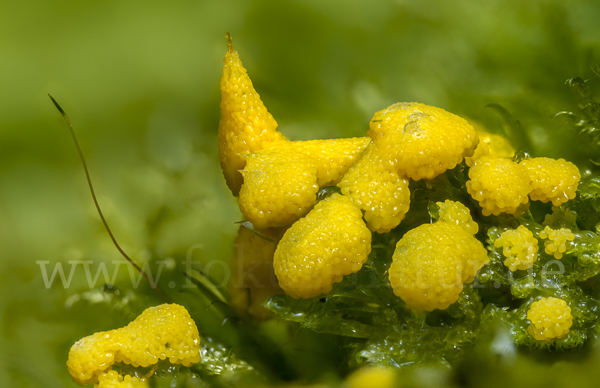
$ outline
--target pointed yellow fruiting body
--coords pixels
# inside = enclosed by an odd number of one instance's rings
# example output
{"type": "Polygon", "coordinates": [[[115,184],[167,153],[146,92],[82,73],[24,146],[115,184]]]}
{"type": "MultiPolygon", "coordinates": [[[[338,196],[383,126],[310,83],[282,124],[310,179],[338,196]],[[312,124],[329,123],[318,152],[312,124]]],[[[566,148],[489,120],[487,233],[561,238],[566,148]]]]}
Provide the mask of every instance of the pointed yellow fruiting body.
{"type": "Polygon", "coordinates": [[[81,385],[97,383],[101,375],[109,372],[115,363],[122,363],[144,367],[156,364],[160,360],[168,359],[173,364],[181,364],[185,366],[189,366],[200,361],[200,340],[197,327],[184,307],[176,304],[165,304],[149,308],[128,325],[122,328],[104,332],[99,332],[77,341],[70,350],[67,365],[69,373],[74,381],[81,385]]]}
{"type": "Polygon", "coordinates": [[[348,197],[335,193],[321,201],[303,218],[294,223],[286,232],[277,247],[274,259],[275,273],[281,286],[287,294],[295,298],[309,298],[331,291],[333,284],[341,281],[344,276],[359,271],[371,251],[371,234],[362,219],[362,214],[352,203],[348,197]]]}
{"type": "Polygon", "coordinates": [[[228,50],[224,59],[224,66],[220,86],[222,99],[220,104],[221,114],[218,135],[220,163],[228,186],[234,196],[237,196],[243,181],[242,177],[238,170],[243,169],[246,163],[245,156],[286,140],[284,136],[277,130],[277,123],[270,113],[268,112],[255,89],[232,44],[231,37],[227,34],[228,50]]]}
{"type": "Polygon", "coordinates": [[[504,263],[511,271],[522,270],[528,270],[538,258],[538,240],[534,237],[532,232],[522,225],[516,229],[510,229],[505,231],[495,240],[494,245],[497,248],[503,247],[503,253],[506,258],[504,263]]]}
{"type": "Polygon", "coordinates": [[[528,329],[529,333],[537,340],[542,341],[561,338],[569,332],[573,318],[571,313],[571,309],[565,301],[561,299],[552,297],[547,297],[539,300],[532,303],[527,313],[527,319],[532,322],[528,329]]]}
{"type": "Polygon", "coordinates": [[[358,158],[370,140],[366,138],[319,140],[286,142],[253,154],[248,157],[246,166],[242,172],[245,180],[239,195],[239,205],[244,218],[260,229],[288,226],[309,212],[316,201],[317,192],[321,187],[338,183],[342,176],[358,158]]]}

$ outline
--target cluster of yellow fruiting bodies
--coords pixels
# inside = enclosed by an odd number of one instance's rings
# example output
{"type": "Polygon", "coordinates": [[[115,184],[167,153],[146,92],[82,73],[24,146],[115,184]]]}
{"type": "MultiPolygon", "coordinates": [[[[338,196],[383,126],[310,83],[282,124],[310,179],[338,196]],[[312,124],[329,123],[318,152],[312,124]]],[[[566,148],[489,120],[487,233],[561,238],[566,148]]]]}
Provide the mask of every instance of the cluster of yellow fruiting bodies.
{"type": "Polygon", "coordinates": [[[581,175],[577,167],[573,164],[563,159],[537,158],[526,159],[519,163],[507,158],[488,156],[481,157],[475,161],[469,172],[470,181],[467,182],[467,189],[470,195],[479,202],[484,215],[497,215],[501,213],[516,214],[531,200],[538,200],[544,202],[552,202],[553,206],[558,206],[575,197],[581,175]]]}
{"type": "MultiPolygon", "coordinates": [[[[432,179],[466,159],[470,169],[467,190],[480,204],[484,215],[506,213],[515,214],[527,204],[529,199],[562,203],[574,196],[580,176],[575,166],[566,161],[543,158],[528,159],[518,163],[513,161],[514,150],[505,138],[480,130],[481,142],[476,130],[465,120],[442,109],[418,103],[398,103],[376,113],[369,124],[368,138],[302,141],[288,141],[277,129],[277,125],[260,100],[228,36],[228,46],[221,85],[222,96],[219,135],[221,162],[226,180],[232,192],[238,199],[243,216],[258,229],[288,228],[275,249],[269,248],[279,285],[288,294],[296,298],[307,298],[331,291],[333,283],[341,281],[342,277],[360,270],[370,251],[371,232],[386,233],[400,224],[410,207],[409,180],[432,179]],[[317,193],[322,187],[336,185],[341,192],[317,203],[317,193]]],[[[447,201],[439,204],[440,218],[435,224],[423,225],[407,233],[398,244],[390,271],[390,279],[395,292],[411,307],[426,310],[445,308],[456,300],[465,282],[470,282],[487,259],[486,251],[474,235],[479,230],[467,208],[459,203],[447,201]]],[[[527,268],[537,257],[537,242],[525,227],[507,232],[495,242],[503,247],[511,270],[527,268]]]]}
{"type": "Polygon", "coordinates": [[[228,37],[228,46],[221,85],[222,96],[219,141],[222,168],[228,185],[235,196],[239,196],[239,205],[244,217],[259,229],[288,226],[307,214],[315,204],[317,191],[324,186],[338,185],[344,195],[350,197],[357,208],[363,211],[368,227],[373,231],[383,233],[389,231],[400,223],[409,208],[410,196],[407,179],[431,179],[460,163],[464,156],[471,156],[479,141],[474,128],[465,120],[442,109],[416,103],[398,103],[376,113],[370,123],[369,136],[364,138],[300,141],[288,141],[278,130],[275,122],[265,109],[228,37]],[[257,117],[269,117],[268,122],[257,117]]]}
{"type": "MultiPolygon", "coordinates": [[[[522,225],[515,229],[509,229],[504,231],[493,243],[496,248],[503,247],[503,253],[506,258],[504,263],[511,271],[522,270],[526,270],[532,267],[534,262],[538,259],[538,241],[530,230],[522,225]]],[[[564,228],[555,230],[547,226],[543,230],[539,232],[539,237],[545,241],[545,252],[560,260],[569,247],[575,236],[570,229],[564,228]]]]}
{"type": "Polygon", "coordinates": [[[101,387],[124,386],[139,386],[145,381],[129,376],[124,377],[111,370],[114,364],[119,363],[127,364],[137,367],[147,367],[157,364],[159,360],[168,360],[173,364],[179,364],[189,366],[200,361],[200,340],[197,327],[184,307],[176,304],[165,304],[147,309],[126,327],[105,332],[99,332],[78,341],[72,346],[67,363],[68,370],[73,380],[81,385],[96,383],[101,387]]]}
{"type": "Polygon", "coordinates": [[[515,152],[507,139],[501,136],[488,133],[483,128],[477,128],[480,142],[473,155],[465,158],[466,163],[471,168],[469,172],[470,181],[467,182],[467,190],[472,197],[479,202],[484,215],[497,215],[501,213],[516,214],[525,209],[530,199],[545,202],[552,202],[554,206],[558,206],[574,198],[581,177],[579,171],[575,165],[562,159],[540,158],[527,158],[519,163],[512,160],[515,152]]]}
{"type": "Polygon", "coordinates": [[[410,201],[409,180],[432,179],[461,162],[465,156],[471,156],[479,142],[476,131],[467,121],[442,109],[416,103],[397,103],[375,114],[366,138],[290,142],[277,131],[277,126],[259,98],[228,37],[228,46],[221,85],[222,96],[219,135],[220,154],[224,175],[233,194],[239,197],[238,202],[244,217],[259,229],[290,226],[277,246],[274,256],[274,268],[280,286],[290,296],[307,298],[331,291],[333,283],[341,281],[342,277],[359,270],[370,252],[371,232],[387,233],[400,223],[409,209],[410,201]],[[335,194],[315,205],[318,189],[337,184],[342,194],[335,194]]]}
{"type": "MultiPolygon", "coordinates": [[[[369,125],[368,137],[336,140],[288,141],[277,129],[277,125],[260,100],[228,37],[228,48],[221,85],[222,96],[219,141],[222,168],[229,187],[238,200],[243,215],[257,230],[278,231],[276,241],[266,242],[247,230],[241,232],[237,240],[244,238],[258,248],[247,256],[252,260],[273,260],[274,273],[282,290],[294,298],[310,298],[330,291],[334,283],[359,270],[367,259],[371,248],[371,232],[386,233],[400,224],[410,207],[409,181],[434,178],[464,160],[470,168],[466,191],[480,204],[483,215],[518,214],[526,209],[530,200],[538,200],[558,206],[575,196],[580,177],[578,169],[570,162],[545,158],[528,158],[518,163],[512,159],[516,152],[505,138],[474,128],[465,120],[442,109],[416,103],[397,103],[375,114],[369,125]],[[326,186],[337,186],[340,191],[317,203],[317,191],[326,186]]],[[[464,204],[447,200],[437,203],[439,217],[436,223],[422,225],[406,233],[397,244],[389,271],[389,278],[394,292],[411,308],[428,311],[446,308],[457,300],[464,284],[472,282],[479,269],[488,262],[487,251],[475,236],[479,227],[464,204]]],[[[540,340],[559,338],[567,332],[572,322],[566,302],[550,297],[534,303],[528,313],[531,335],[540,340]]],[[[529,269],[538,258],[538,243],[532,232],[520,225],[517,229],[504,231],[494,244],[503,250],[506,265],[511,271],[529,269]]],[[[575,236],[567,229],[554,230],[548,227],[538,235],[545,241],[545,252],[560,259],[575,236]]]]}
{"type": "MultiPolygon", "coordinates": [[[[229,189],[237,198],[243,215],[267,240],[242,226],[237,239],[234,284],[232,291],[234,305],[257,316],[269,315],[257,302],[282,290],[294,298],[309,298],[331,291],[333,284],[361,269],[371,250],[371,232],[386,233],[400,224],[410,207],[409,180],[432,179],[465,160],[470,169],[467,190],[481,206],[483,215],[516,214],[531,199],[559,205],[574,197],[581,176],[576,166],[562,159],[532,158],[516,163],[511,158],[515,152],[505,138],[476,130],[465,120],[442,109],[418,103],[398,103],[376,113],[370,122],[368,136],[363,138],[303,141],[288,141],[277,129],[277,123],[264,106],[228,36],[228,45],[221,83],[221,118],[218,133],[220,163],[229,189]],[[322,187],[337,185],[342,194],[335,193],[317,203],[317,193],[322,187]],[[261,267],[258,278],[246,271],[257,266],[261,267]],[[279,284],[273,285],[270,277],[274,272],[279,284]]],[[[479,227],[463,204],[447,200],[438,203],[439,217],[437,222],[420,226],[406,233],[397,244],[389,271],[389,279],[394,292],[411,308],[428,311],[446,308],[457,300],[464,284],[472,282],[480,268],[488,262],[487,251],[475,237],[479,227]]],[[[165,304],[146,310],[126,327],[94,334],[77,341],[70,350],[67,365],[72,379],[81,385],[92,384],[99,388],[139,388],[148,386],[146,378],[120,374],[111,368],[118,363],[147,368],[167,359],[172,363],[189,366],[200,361],[200,339],[196,325],[185,308],[175,304],[165,304]]],[[[543,298],[531,305],[526,317],[532,322],[529,331],[538,341],[564,337],[572,324],[570,309],[563,299],[543,298]]],[[[506,265],[512,270],[529,268],[537,258],[538,243],[529,230],[521,226],[515,230],[505,231],[495,242],[495,247],[503,247],[506,265]]],[[[567,229],[554,230],[547,227],[539,235],[545,242],[545,252],[560,259],[575,236],[567,229]]],[[[391,385],[394,375],[376,370],[377,379],[391,385]]],[[[372,379],[370,370],[367,378],[355,376],[357,382],[372,379]]]]}

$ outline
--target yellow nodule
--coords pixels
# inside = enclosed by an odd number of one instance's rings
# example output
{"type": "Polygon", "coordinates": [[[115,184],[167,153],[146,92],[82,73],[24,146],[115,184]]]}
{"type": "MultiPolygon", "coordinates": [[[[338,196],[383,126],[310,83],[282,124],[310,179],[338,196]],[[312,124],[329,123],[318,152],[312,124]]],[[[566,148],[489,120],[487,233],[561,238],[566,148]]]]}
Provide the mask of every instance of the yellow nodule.
{"type": "Polygon", "coordinates": [[[578,168],[574,164],[563,159],[556,159],[542,157],[523,160],[520,164],[528,175],[531,182],[532,190],[529,195],[532,200],[538,200],[544,202],[551,202],[555,206],[559,206],[571,199],[575,198],[577,189],[581,175],[578,168]]]}
{"type": "Polygon", "coordinates": [[[435,309],[445,309],[451,304],[457,301],[463,288],[463,284],[472,282],[478,270],[489,261],[486,250],[483,246],[473,235],[457,224],[441,221],[431,224],[424,224],[407,232],[397,244],[393,257],[393,261],[389,269],[389,278],[394,294],[398,296],[410,307],[417,310],[431,311],[435,309]]]}
{"type": "Polygon", "coordinates": [[[497,248],[503,247],[503,253],[506,258],[504,263],[511,271],[522,270],[528,270],[538,258],[538,242],[531,231],[521,224],[517,229],[510,229],[505,231],[495,240],[494,245],[497,248]]]}
{"type": "Polygon", "coordinates": [[[331,291],[332,285],[342,280],[343,276],[356,272],[361,269],[371,250],[371,234],[362,219],[362,212],[354,206],[348,197],[335,193],[321,201],[303,218],[294,223],[286,232],[277,247],[274,259],[275,273],[281,286],[287,294],[295,298],[309,298],[331,291]]]}
{"type": "Polygon", "coordinates": [[[570,308],[564,300],[552,297],[542,298],[532,304],[527,312],[527,319],[531,321],[528,331],[536,340],[543,341],[554,339],[560,339],[569,332],[573,319],[570,308]]]}

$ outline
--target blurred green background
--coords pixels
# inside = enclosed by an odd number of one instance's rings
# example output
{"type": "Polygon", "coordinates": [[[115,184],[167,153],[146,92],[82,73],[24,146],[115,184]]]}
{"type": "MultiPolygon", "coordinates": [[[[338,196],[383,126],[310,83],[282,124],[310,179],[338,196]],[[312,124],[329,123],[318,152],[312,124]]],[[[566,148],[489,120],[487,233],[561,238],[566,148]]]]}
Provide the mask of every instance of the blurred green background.
{"type": "MultiPolygon", "coordinates": [[[[228,263],[240,214],[219,170],[216,136],[219,118],[219,82],[228,31],[255,86],[285,135],[294,140],[364,135],[372,113],[398,101],[417,101],[444,108],[497,131],[503,123],[486,104],[499,103],[518,119],[532,143],[532,154],[577,159],[571,133],[563,132],[550,118],[559,111],[576,109],[576,100],[564,81],[573,76],[593,77],[590,67],[600,60],[600,4],[596,1],[434,0],[408,1],[315,0],[279,1],[254,0],[162,1],[109,0],[100,2],[24,0],[0,3],[0,275],[0,386],[31,387],[74,387],[65,367],[69,347],[82,336],[123,325],[132,317],[110,314],[109,301],[89,290],[83,268],[76,269],[70,286],[65,288],[58,279],[46,289],[39,262],[46,261],[49,272],[60,261],[69,275],[69,260],[92,260],[94,269],[103,261],[112,274],[114,260],[123,260],[111,244],[95,212],[75,149],[65,124],[46,94],[51,92],[70,116],[87,159],[101,205],[124,249],[140,262],[184,257],[194,248],[190,257],[207,264],[216,259],[228,263]]],[[[116,278],[123,303],[155,304],[146,287],[129,294],[129,276],[124,266],[116,278]]],[[[179,288],[180,272],[168,262],[164,273],[176,284],[160,281],[161,287],[179,288]]],[[[211,265],[211,275],[218,280],[227,278],[226,266],[211,265]]]]}

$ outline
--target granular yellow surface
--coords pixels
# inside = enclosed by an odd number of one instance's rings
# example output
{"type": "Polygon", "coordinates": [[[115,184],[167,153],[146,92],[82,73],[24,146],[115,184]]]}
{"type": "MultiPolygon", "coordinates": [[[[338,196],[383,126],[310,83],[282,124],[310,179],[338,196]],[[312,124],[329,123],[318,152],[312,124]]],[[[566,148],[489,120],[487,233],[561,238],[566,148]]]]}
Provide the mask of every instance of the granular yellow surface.
{"type": "Polygon", "coordinates": [[[288,229],[279,243],[276,250],[274,260],[275,273],[281,286],[287,294],[295,298],[310,298],[330,291],[334,283],[342,281],[343,276],[359,271],[371,251],[371,234],[364,222],[360,210],[356,208],[348,197],[335,193],[319,202],[307,216],[299,220],[288,229]]]}
{"type": "Polygon", "coordinates": [[[122,363],[145,367],[155,364],[160,360],[168,359],[171,363],[189,366],[200,361],[200,340],[197,328],[186,309],[182,306],[175,304],[165,304],[148,308],[132,322],[123,328],[104,332],[100,332],[84,338],[75,343],[70,350],[67,365],[69,373],[75,382],[81,385],[97,383],[99,375],[108,372],[114,363],[122,363]]]}
{"type": "Polygon", "coordinates": [[[369,135],[374,141],[379,156],[386,164],[386,168],[396,170],[398,174],[414,180],[431,179],[447,170],[453,168],[462,161],[463,157],[472,155],[479,141],[477,134],[472,126],[464,119],[442,109],[418,103],[397,103],[375,114],[370,123],[369,135]]]}
{"type": "Polygon", "coordinates": [[[389,277],[393,292],[403,300],[409,307],[419,310],[431,311],[435,309],[445,309],[451,304],[456,302],[463,288],[463,283],[472,281],[478,270],[488,261],[487,252],[481,243],[471,234],[456,224],[439,221],[433,224],[425,224],[407,232],[397,244],[389,271],[389,277]]]}
{"type": "Polygon", "coordinates": [[[317,167],[315,161],[307,155],[300,153],[291,153],[286,149],[271,149],[249,156],[247,166],[242,172],[245,180],[239,194],[239,206],[244,218],[260,229],[265,229],[271,227],[281,227],[289,225],[308,213],[316,201],[316,196],[319,189],[317,182],[317,167]]]}
{"type": "Polygon", "coordinates": [[[219,152],[220,162],[227,184],[234,196],[238,195],[243,180],[238,170],[243,169],[246,163],[245,156],[286,140],[284,136],[277,130],[277,122],[267,110],[254,88],[246,70],[243,66],[238,54],[233,47],[231,40],[228,34],[228,50],[224,59],[223,74],[220,83],[221,94],[222,98],[220,106],[221,117],[218,132],[219,152]]]}
{"type": "Polygon", "coordinates": [[[351,198],[356,207],[364,211],[364,216],[370,230],[380,233],[385,233],[398,226],[408,212],[410,203],[410,194],[408,184],[408,179],[400,177],[394,170],[386,169],[385,165],[376,154],[375,147],[372,143],[367,148],[362,156],[349,170],[338,185],[343,194],[351,198]]]}
{"type": "Polygon", "coordinates": [[[469,233],[474,235],[478,232],[479,228],[478,224],[473,221],[469,210],[466,206],[459,202],[448,200],[444,202],[436,202],[436,204],[439,208],[439,221],[455,224],[459,226],[469,233]]]}
{"type": "Polygon", "coordinates": [[[94,384],[94,388],[147,388],[149,385],[145,379],[141,379],[137,377],[133,377],[128,375],[123,376],[116,371],[111,370],[106,373],[103,373],[98,376],[98,383],[94,384]]]}
{"type": "Polygon", "coordinates": [[[528,329],[529,333],[537,340],[542,341],[561,338],[568,333],[572,323],[571,309],[564,300],[552,297],[542,298],[540,300],[533,302],[527,313],[527,318],[532,322],[528,329]]]}
{"type": "Polygon", "coordinates": [[[516,229],[510,229],[505,231],[495,240],[494,245],[497,248],[503,247],[503,253],[506,258],[504,263],[511,271],[522,270],[528,270],[538,258],[538,240],[534,237],[532,232],[522,225],[516,229]]]}
{"type": "Polygon", "coordinates": [[[320,187],[332,185],[336,185],[352,165],[358,160],[365,149],[372,140],[367,137],[360,138],[332,139],[320,140],[298,141],[285,143],[278,146],[278,148],[286,150],[291,153],[298,153],[303,154],[311,158],[317,166],[317,183],[320,187]]]}
{"type": "Polygon", "coordinates": [[[290,225],[309,211],[315,203],[318,190],[323,186],[337,184],[350,167],[359,157],[369,142],[370,138],[353,138],[347,139],[320,140],[289,142],[253,154],[248,157],[246,166],[242,173],[244,180],[239,196],[239,206],[245,219],[251,222],[257,228],[281,227],[290,225]]]}
{"type": "Polygon", "coordinates": [[[544,246],[545,244],[545,253],[552,255],[557,259],[561,259],[563,255],[568,249],[570,247],[570,243],[575,239],[575,237],[571,230],[567,228],[553,229],[547,226],[539,233],[540,238],[545,239],[544,246]]]}
{"type": "Polygon", "coordinates": [[[554,206],[559,206],[576,196],[576,192],[581,176],[579,170],[574,164],[563,159],[554,159],[542,157],[523,160],[520,164],[528,175],[531,182],[532,190],[529,195],[531,199],[546,202],[551,201],[554,206]]]}
{"type": "Polygon", "coordinates": [[[474,165],[469,171],[469,176],[470,180],[466,183],[467,190],[472,197],[477,200],[482,208],[482,213],[487,216],[492,214],[497,216],[501,213],[516,214],[519,206],[527,204],[529,200],[528,195],[531,191],[531,187],[529,177],[521,166],[512,160],[504,158],[498,158],[487,156],[483,156],[476,161],[474,165]]]}

